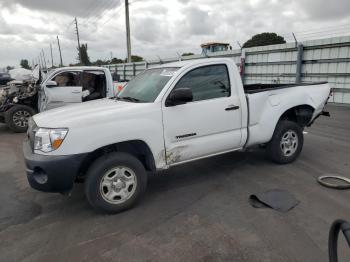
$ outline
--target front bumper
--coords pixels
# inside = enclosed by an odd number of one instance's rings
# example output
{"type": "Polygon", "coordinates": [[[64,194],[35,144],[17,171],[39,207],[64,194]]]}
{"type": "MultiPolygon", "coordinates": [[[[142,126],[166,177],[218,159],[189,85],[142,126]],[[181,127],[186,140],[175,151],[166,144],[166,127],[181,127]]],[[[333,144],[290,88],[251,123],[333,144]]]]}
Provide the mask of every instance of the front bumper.
{"type": "Polygon", "coordinates": [[[23,150],[26,167],[27,178],[31,187],[37,190],[48,192],[58,192],[63,193],[71,190],[73,186],[75,178],[77,177],[81,164],[87,154],[81,154],[61,156],[40,155],[33,153],[28,139],[26,139],[23,144],[23,150]]]}

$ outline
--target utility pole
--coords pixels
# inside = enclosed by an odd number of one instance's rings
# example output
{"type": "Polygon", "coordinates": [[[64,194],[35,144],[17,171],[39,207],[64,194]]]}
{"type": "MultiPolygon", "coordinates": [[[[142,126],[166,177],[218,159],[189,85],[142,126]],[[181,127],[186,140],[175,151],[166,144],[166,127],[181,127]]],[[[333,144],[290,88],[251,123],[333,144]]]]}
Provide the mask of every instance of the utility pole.
{"type": "Polygon", "coordinates": [[[45,67],[47,70],[47,67],[45,55],[44,51],[42,48],[42,53],[45,67]]]}
{"type": "Polygon", "coordinates": [[[130,63],[131,61],[131,47],[130,32],[129,15],[129,5],[128,0],[125,0],[125,12],[126,24],[126,28],[127,46],[127,62],[130,63]]]}
{"type": "Polygon", "coordinates": [[[41,53],[40,51],[39,57],[40,67],[43,68],[44,68],[41,55],[41,53]]]}
{"type": "Polygon", "coordinates": [[[78,48],[79,54],[80,63],[82,63],[82,58],[81,54],[80,41],[79,35],[78,26],[77,18],[75,16],[75,18],[74,22],[75,20],[76,30],[78,44],[78,48]]]}
{"type": "Polygon", "coordinates": [[[62,68],[63,64],[62,57],[60,45],[59,37],[57,35],[57,40],[58,46],[60,57],[60,65],[62,68]]]}
{"type": "Polygon", "coordinates": [[[52,69],[54,65],[53,60],[53,54],[52,49],[52,45],[50,42],[50,49],[51,55],[51,59],[52,69]]]}

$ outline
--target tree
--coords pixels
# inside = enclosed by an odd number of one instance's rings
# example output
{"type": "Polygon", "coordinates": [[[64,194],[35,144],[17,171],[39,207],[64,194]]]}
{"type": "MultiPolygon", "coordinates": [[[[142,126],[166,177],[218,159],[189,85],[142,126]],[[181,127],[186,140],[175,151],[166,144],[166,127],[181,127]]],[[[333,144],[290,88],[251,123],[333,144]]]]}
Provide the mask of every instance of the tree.
{"type": "MultiPolygon", "coordinates": [[[[88,51],[87,43],[85,44],[81,44],[80,48],[81,62],[80,60],[79,53],[78,54],[78,60],[79,60],[81,65],[87,66],[91,64],[88,54],[87,49],[88,51]]],[[[78,52],[79,52],[79,47],[77,48],[78,52]]]]}
{"type": "Polygon", "coordinates": [[[264,46],[268,45],[281,44],[286,43],[285,39],[281,36],[280,36],[275,33],[266,32],[258,34],[257,34],[243,44],[243,48],[253,47],[258,46],[264,46]]]}
{"type": "Polygon", "coordinates": [[[111,58],[113,59],[109,62],[112,64],[117,64],[125,62],[121,59],[117,58],[111,58]]]}
{"type": "Polygon", "coordinates": [[[136,55],[132,55],[131,58],[131,62],[140,62],[144,60],[143,57],[136,55]]]}
{"type": "Polygon", "coordinates": [[[31,66],[30,68],[29,63],[27,59],[22,59],[20,62],[21,67],[27,69],[31,69],[31,66]]]}
{"type": "Polygon", "coordinates": [[[92,65],[96,65],[99,66],[108,64],[108,61],[104,61],[100,59],[96,60],[96,61],[92,63],[92,65]]]}
{"type": "Polygon", "coordinates": [[[8,71],[12,70],[13,69],[15,68],[12,66],[7,66],[6,69],[8,71]]]}
{"type": "Polygon", "coordinates": [[[189,52],[187,53],[183,53],[182,56],[190,56],[195,54],[193,53],[189,52]]]}

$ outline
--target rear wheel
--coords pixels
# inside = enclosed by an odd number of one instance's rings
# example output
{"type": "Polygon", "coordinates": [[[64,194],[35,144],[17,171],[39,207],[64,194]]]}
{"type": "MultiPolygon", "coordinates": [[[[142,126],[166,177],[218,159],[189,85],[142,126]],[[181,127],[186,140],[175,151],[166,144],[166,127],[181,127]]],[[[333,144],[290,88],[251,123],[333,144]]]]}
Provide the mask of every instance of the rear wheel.
{"type": "Polygon", "coordinates": [[[145,191],[147,183],[147,177],[146,172],[141,162],[132,155],[124,153],[117,152],[115,153],[111,153],[96,160],[89,169],[87,174],[87,178],[85,182],[85,193],[88,200],[91,205],[98,210],[110,213],[116,213],[127,209],[133,206],[140,198],[145,191]]]}
{"type": "Polygon", "coordinates": [[[5,122],[10,129],[15,132],[21,133],[22,132],[26,132],[26,131],[28,127],[28,119],[35,114],[35,110],[32,108],[28,106],[24,105],[16,105],[12,107],[5,113],[5,122]]]}
{"type": "Polygon", "coordinates": [[[271,140],[267,145],[267,152],[271,160],[277,163],[281,164],[285,164],[293,162],[299,155],[302,149],[303,145],[303,139],[302,128],[296,123],[291,121],[285,120],[281,120],[277,125],[271,140]]]}

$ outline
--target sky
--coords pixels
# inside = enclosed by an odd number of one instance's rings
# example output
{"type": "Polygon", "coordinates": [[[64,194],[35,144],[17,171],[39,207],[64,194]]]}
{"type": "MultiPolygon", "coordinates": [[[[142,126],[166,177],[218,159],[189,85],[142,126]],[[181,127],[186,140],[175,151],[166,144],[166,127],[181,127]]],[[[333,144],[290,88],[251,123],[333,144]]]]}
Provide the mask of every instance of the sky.
{"type": "MultiPolygon", "coordinates": [[[[230,43],[234,49],[238,47],[237,41],[242,44],[255,34],[263,32],[275,32],[285,37],[288,42],[293,41],[292,31],[299,41],[343,35],[348,35],[350,31],[350,0],[210,0],[129,0],[132,54],[142,56],[150,60],[161,58],[175,57],[185,52],[201,53],[200,44],[211,41],[220,41],[230,43]]],[[[30,64],[38,59],[40,52],[44,52],[47,64],[51,66],[50,45],[52,45],[54,65],[58,65],[59,57],[56,36],[60,37],[63,61],[65,65],[77,62],[77,42],[73,20],[77,16],[81,43],[87,43],[90,60],[107,59],[111,57],[126,58],[126,44],[124,0],[60,0],[0,0],[0,68],[9,65],[18,67],[21,59],[28,59],[30,64]]]]}

